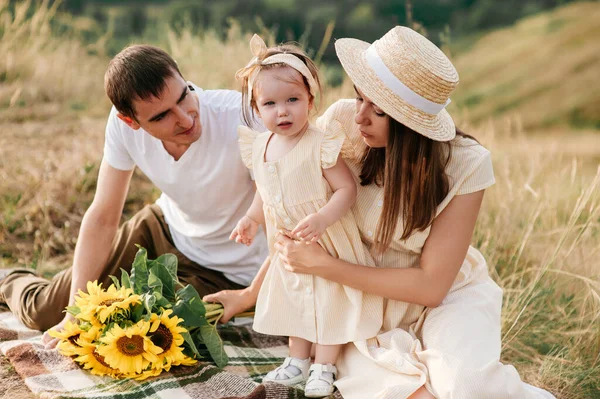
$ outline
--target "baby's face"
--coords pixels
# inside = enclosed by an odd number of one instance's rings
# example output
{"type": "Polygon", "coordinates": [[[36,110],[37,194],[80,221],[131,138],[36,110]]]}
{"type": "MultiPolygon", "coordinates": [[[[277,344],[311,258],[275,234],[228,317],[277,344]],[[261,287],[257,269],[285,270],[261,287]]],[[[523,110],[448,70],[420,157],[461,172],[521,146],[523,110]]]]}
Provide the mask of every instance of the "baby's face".
{"type": "Polygon", "coordinates": [[[260,71],[253,89],[253,93],[258,113],[266,127],[273,133],[288,136],[293,136],[303,131],[308,122],[309,112],[312,107],[312,99],[305,85],[301,73],[290,67],[279,67],[260,71]]]}

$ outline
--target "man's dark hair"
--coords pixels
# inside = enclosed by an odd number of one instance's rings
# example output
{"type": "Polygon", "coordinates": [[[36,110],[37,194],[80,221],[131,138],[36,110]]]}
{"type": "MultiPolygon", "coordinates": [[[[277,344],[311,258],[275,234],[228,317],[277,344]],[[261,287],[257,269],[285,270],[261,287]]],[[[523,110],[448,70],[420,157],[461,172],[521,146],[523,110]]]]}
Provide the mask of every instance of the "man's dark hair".
{"type": "Polygon", "coordinates": [[[104,83],[105,91],[110,100],[120,113],[137,121],[133,101],[137,99],[146,100],[152,97],[158,97],[166,85],[165,81],[177,73],[182,76],[175,60],[160,48],[148,45],[132,45],[124,49],[111,60],[104,77],[104,83]]]}

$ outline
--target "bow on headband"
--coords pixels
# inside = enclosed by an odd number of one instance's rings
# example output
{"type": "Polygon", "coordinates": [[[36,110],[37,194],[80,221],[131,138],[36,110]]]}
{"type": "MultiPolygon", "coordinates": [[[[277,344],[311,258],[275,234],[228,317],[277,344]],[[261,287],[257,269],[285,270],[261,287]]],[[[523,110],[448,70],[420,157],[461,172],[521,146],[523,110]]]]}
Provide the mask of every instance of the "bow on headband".
{"type": "Polygon", "coordinates": [[[254,58],[243,68],[236,73],[236,78],[243,78],[247,77],[248,81],[248,98],[252,99],[252,90],[256,79],[261,69],[260,66],[275,64],[279,63],[284,64],[296,70],[304,76],[309,84],[310,93],[314,98],[318,86],[314,78],[306,64],[299,58],[292,54],[286,53],[280,53],[272,55],[260,61],[264,56],[268,50],[264,41],[255,33],[250,42],[250,48],[254,58]]]}

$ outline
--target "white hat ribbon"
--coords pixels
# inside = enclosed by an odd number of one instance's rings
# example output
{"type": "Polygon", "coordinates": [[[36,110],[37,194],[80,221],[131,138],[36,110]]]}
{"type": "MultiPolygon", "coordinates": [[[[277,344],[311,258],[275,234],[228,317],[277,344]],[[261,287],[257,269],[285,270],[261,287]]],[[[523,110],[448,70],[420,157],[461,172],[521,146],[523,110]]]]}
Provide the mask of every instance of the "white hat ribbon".
{"type": "Polygon", "coordinates": [[[435,115],[439,114],[451,101],[449,97],[444,104],[435,103],[423,97],[412,90],[398,79],[387,67],[377,52],[375,45],[378,41],[374,41],[365,52],[365,57],[367,62],[382,82],[393,92],[409,104],[418,109],[428,114],[435,115]]]}

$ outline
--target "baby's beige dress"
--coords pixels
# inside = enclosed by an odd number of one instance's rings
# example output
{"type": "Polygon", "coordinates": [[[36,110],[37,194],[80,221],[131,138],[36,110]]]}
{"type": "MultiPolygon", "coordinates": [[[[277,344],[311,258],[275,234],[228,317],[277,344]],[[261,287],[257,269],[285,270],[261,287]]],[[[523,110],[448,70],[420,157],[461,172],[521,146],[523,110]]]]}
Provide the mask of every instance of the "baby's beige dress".
{"type": "MultiPolygon", "coordinates": [[[[433,308],[387,299],[384,304],[384,319],[381,332],[375,337],[344,346],[337,363],[339,378],[336,385],[346,399],[400,399],[408,397],[423,385],[437,398],[482,399],[553,398],[547,392],[523,383],[514,367],[500,363],[501,325],[500,315],[503,292],[489,276],[486,261],[478,250],[470,246],[459,272],[447,296],[439,307],[433,308]]],[[[458,137],[451,141],[451,158],[446,170],[450,180],[450,189],[447,196],[438,207],[436,214],[440,214],[455,196],[471,193],[487,188],[495,182],[489,151],[475,141],[464,137],[458,137]]],[[[354,120],[355,100],[341,100],[331,106],[317,122],[317,126],[332,132],[340,132],[347,138],[342,155],[357,180],[360,173],[362,155],[367,147],[354,120]]],[[[393,241],[382,257],[375,257],[377,267],[396,268],[419,267],[421,253],[431,228],[413,233],[408,239],[401,239],[403,224],[400,219],[393,241]]],[[[358,198],[353,210],[363,240],[370,249],[374,242],[374,234],[383,206],[383,188],[373,184],[358,187],[358,198]]]]}
{"type": "MultiPolygon", "coordinates": [[[[346,343],[375,336],[381,327],[383,311],[383,298],[311,275],[291,273],[284,268],[274,247],[275,237],[280,229],[291,230],[305,217],[316,212],[327,203],[333,192],[323,175],[323,170],[333,167],[337,162],[345,136],[328,134],[310,125],[295,147],[277,161],[265,162],[265,151],[272,132],[260,133],[241,125],[238,130],[242,160],[246,166],[252,169],[256,184],[264,204],[265,223],[271,258],[271,263],[260,290],[257,301],[253,329],[264,334],[299,337],[315,343],[329,345],[346,343]]],[[[332,255],[352,263],[375,265],[361,240],[353,215],[351,211],[326,230],[318,242],[332,255]]]]}

